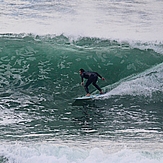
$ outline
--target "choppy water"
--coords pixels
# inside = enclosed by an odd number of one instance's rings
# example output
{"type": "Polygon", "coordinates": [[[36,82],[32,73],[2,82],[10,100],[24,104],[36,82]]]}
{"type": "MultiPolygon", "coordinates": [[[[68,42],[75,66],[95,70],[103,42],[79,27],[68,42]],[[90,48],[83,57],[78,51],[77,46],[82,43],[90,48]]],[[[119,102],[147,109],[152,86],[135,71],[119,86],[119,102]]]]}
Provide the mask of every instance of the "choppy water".
{"type": "MultiPolygon", "coordinates": [[[[50,1],[1,1],[0,6],[1,23],[0,30],[0,98],[0,162],[22,163],[27,162],[90,162],[107,162],[111,163],[128,162],[141,163],[150,162],[155,163],[163,161],[163,117],[163,102],[162,98],[163,92],[163,33],[162,29],[163,19],[162,13],[163,9],[163,1],[157,1],[50,1]],[[85,95],[84,89],[80,86],[80,78],[78,72],[80,68],[99,72],[107,80],[103,81],[99,80],[98,83],[106,93],[102,98],[98,98],[92,101],[79,102],[74,100],[75,97],[85,95]]],[[[97,93],[91,85],[90,89],[93,93],[97,93]]]]}

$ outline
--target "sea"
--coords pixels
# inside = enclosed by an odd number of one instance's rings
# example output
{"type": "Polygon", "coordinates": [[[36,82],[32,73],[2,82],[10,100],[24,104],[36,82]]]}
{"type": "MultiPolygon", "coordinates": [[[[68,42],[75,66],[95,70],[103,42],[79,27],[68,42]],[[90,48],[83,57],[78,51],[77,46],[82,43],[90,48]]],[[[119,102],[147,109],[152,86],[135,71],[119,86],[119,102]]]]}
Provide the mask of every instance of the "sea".
{"type": "MultiPolygon", "coordinates": [[[[0,0],[0,163],[163,163],[163,0],[0,0]],[[75,100],[75,98],[83,96],[87,93],[81,85],[81,79],[78,70],[82,68],[88,71],[98,72],[105,80],[98,79],[98,84],[102,89],[106,93],[91,100],[75,100]]],[[[95,94],[99,92],[91,84],[89,87],[91,94],[95,94]]]]}

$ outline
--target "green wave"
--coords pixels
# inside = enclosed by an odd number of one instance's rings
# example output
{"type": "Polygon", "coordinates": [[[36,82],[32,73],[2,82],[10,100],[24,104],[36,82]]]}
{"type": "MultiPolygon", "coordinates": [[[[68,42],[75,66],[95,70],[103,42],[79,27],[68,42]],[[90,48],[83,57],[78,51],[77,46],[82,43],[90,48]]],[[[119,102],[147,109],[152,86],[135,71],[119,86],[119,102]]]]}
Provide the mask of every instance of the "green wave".
{"type": "MultiPolygon", "coordinates": [[[[162,62],[163,60],[163,56],[159,53],[149,48],[137,48],[126,42],[120,42],[113,40],[108,40],[96,38],[84,38],[72,39],[68,38],[63,35],[59,36],[44,36],[22,35],[24,34],[17,35],[7,34],[5,35],[1,35],[0,40],[0,87],[2,92],[10,89],[13,90],[25,91],[33,95],[44,94],[51,95],[53,94],[58,99],[69,99],[74,96],[83,94],[84,92],[80,85],[80,78],[78,72],[80,68],[84,68],[84,69],[98,72],[106,79],[105,83],[100,81],[101,88],[115,83],[129,76],[138,74],[162,62]]],[[[145,46],[143,45],[139,47],[145,46]]]]}

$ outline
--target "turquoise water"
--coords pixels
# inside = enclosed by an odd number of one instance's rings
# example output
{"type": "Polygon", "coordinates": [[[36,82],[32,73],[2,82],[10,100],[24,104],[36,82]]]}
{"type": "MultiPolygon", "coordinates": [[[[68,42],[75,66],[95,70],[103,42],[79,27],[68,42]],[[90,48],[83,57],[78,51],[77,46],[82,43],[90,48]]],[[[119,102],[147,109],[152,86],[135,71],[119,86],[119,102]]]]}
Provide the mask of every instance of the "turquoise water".
{"type": "MultiPolygon", "coordinates": [[[[156,1],[150,2],[142,1],[97,1],[93,3],[84,1],[79,2],[73,1],[68,2],[62,1],[14,1],[12,2],[2,1],[0,6],[2,18],[2,22],[0,38],[0,142],[0,162],[21,163],[33,162],[68,163],[91,163],[121,163],[129,162],[138,163],[158,163],[163,161],[163,120],[162,116],[163,112],[163,103],[162,99],[163,93],[163,54],[162,29],[157,25],[162,25],[162,1],[156,1]],[[80,85],[81,81],[79,74],[80,67],[86,70],[96,71],[107,79],[104,81],[98,79],[98,84],[106,93],[101,97],[91,101],[75,101],[74,98],[85,95],[84,88],[80,85]]],[[[90,86],[92,94],[97,93],[94,87],[90,86]]]]}

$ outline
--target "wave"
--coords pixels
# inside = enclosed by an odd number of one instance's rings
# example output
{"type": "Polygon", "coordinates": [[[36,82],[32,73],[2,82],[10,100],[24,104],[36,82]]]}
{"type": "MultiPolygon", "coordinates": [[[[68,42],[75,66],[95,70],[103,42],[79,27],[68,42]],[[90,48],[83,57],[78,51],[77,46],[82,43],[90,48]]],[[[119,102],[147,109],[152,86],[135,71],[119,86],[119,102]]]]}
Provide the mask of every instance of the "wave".
{"type": "Polygon", "coordinates": [[[130,76],[134,76],[162,63],[163,59],[162,51],[158,52],[158,49],[161,49],[162,45],[152,45],[148,44],[145,49],[145,44],[135,44],[135,45],[125,42],[119,42],[112,40],[107,40],[96,38],[81,38],[74,40],[68,38],[63,35],[50,37],[49,36],[43,37],[27,35],[28,36],[1,35],[0,39],[1,45],[1,56],[0,60],[1,64],[0,68],[1,78],[0,82],[1,90],[16,89],[26,90],[28,92],[34,91],[35,93],[40,89],[50,94],[63,95],[71,94],[69,98],[75,96],[76,92],[79,87],[80,80],[78,70],[82,68],[93,71],[97,71],[106,78],[106,83],[101,83],[102,87],[113,84],[130,76]]]}

